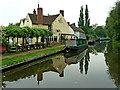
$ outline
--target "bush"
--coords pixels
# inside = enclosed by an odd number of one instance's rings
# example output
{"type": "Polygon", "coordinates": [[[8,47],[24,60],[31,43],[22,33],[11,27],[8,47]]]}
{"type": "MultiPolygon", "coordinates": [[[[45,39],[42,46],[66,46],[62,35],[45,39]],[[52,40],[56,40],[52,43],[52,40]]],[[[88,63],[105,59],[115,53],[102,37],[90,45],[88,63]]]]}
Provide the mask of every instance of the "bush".
{"type": "Polygon", "coordinates": [[[2,46],[6,46],[7,47],[7,51],[10,51],[11,47],[7,41],[6,38],[2,38],[1,46],[2,44],[2,46]]]}

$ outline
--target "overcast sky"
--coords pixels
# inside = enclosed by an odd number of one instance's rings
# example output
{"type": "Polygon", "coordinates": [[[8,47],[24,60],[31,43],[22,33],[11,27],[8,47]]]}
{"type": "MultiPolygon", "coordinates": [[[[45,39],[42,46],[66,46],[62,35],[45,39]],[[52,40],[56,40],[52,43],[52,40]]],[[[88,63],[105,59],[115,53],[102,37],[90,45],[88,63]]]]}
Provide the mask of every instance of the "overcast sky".
{"type": "Polygon", "coordinates": [[[72,23],[76,23],[77,26],[78,22],[78,21],[80,13],[80,9],[81,5],[83,5],[85,11],[85,7],[86,3],[88,5],[89,15],[91,21],[91,25],[97,23],[99,25],[105,25],[105,23],[106,17],[107,17],[110,10],[114,5],[117,0],[0,0],[0,25],[2,25],[6,26],[10,23],[15,23],[20,21],[20,19],[25,18],[28,12],[29,13],[33,13],[33,9],[35,8],[36,9],[37,7],[38,1],[40,5],[43,9],[43,14],[45,15],[49,14],[51,15],[58,14],[59,12],[59,10],[64,10],[64,13],[66,21],[72,23]]]}

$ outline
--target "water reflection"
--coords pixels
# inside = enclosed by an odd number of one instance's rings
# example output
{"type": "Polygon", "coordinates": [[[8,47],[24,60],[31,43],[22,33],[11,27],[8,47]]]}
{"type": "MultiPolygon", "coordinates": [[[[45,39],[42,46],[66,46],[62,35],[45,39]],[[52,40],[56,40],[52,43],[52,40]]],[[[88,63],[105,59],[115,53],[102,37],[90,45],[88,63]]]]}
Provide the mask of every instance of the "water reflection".
{"type": "Polygon", "coordinates": [[[68,65],[75,64],[79,63],[79,68],[82,75],[83,73],[83,66],[85,70],[85,74],[87,74],[89,62],[90,60],[89,52],[87,48],[86,50],[85,50],[81,52],[82,51],[79,51],[75,52],[77,51],[66,53],[64,54],[65,58],[65,61],[68,65]]]}
{"type": "Polygon", "coordinates": [[[9,81],[11,82],[16,81],[20,79],[25,79],[27,77],[31,77],[33,74],[33,77],[36,77],[37,75],[37,82],[39,86],[40,82],[41,81],[42,81],[44,76],[43,74],[44,72],[48,72],[50,71],[55,72],[59,74],[59,77],[64,77],[64,70],[67,65],[79,63],[80,67],[80,72],[82,73],[83,64],[82,64],[85,60],[85,66],[84,64],[85,72],[87,75],[88,67],[88,63],[89,59],[88,56],[85,55],[89,55],[88,50],[87,48],[86,50],[85,50],[82,52],[81,53],[79,52],[73,53],[75,54],[71,56],[72,53],[66,54],[63,55],[63,54],[58,55],[51,58],[43,62],[28,66],[27,66],[23,68],[19,68],[15,70],[13,70],[10,72],[6,74],[3,74],[3,86],[5,87],[5,83],[4,83],[5,81],[9,81]]]}
{"type": "Polygon", "coordinates": [[[104,53],[106,65],[108,66],[108,73],[111,79],[113,79],[116,86],[119,87],[120,87],[120,68],[119,70],[120,66],[120,46],[116,44],[115,44],[112,42],[106,42],[102,41],[102,42],[97,43],[93,46],[89,46],[89,52],[91,52],[93,54],[98,55],[98,53],[104,53]]]}
{"type": "Polygon", "coordinates": [[[112,79],[113,79],[116,86],[119,87],[120,87],[120,46],[116,45],[112,43],[107,43],[107,47],[108,45],[107,49],[107,53],[103,54],[105,55],[105,60],[108,67],[108,72],[111,78],[112,79]]]}
{"type": "Polygon", "coordinates": [[[108,42],[100,41],[101,42],[97,42],[93,45],[89,45],[89,52],[93,54],[98,55],[98,53],[107,53],[107,50],[108,42]]]}
{"type": "MultiPolygon", "coordinates": [[[[53,72],[57,73],[59,78],[64,78],[69,77],[70,72],[66,74],[65,72],[66,68],[68,71],[68,67],[76,65],[78,65],[77,69],[78,68],[81,76],[83,73],[85,76],[89,76],[90,77],[88,74],[91,69],[90,70],[90,65],[93,57],[90,55],[93,55],[98,56],[100,52],[101,53],[104,55],[106,64],[108,68],[107,68],[108,70],[107,71],[109,75],[114,81],[115,85],[118,87],[120,84],[120,72],[118,68],[119,68],[120,62],[120,47],[117,47],[110,43],[104,42],[99,42],[101,43],[97,43],[93,46],[89,46],[89,48],[84,50],[85,51],[77,51],[69,53],[65,53],[53,56],[46,59],[45,60],[44,62],[38,62],[30,64],[20,68],[18,68],[9,72],[5,74],[4,72],[3,77],[3,81],[2,85],[3,87],[7,87],[7,83],[8,84],[11,82],[16,82],[22,79],[22,80],[26,80],[26,78],[35,78],[35,81],[37,85],[43,84],[42,83],[42,81],[44,81],[45,74],[43,73],[49,72],[53,72]]],[[[70,71],[73,73],[77,73],[77,70],[75,69],[76,71],[70,71]]],[[[85,80],[79,83],[83,84],[81,83],[87,80],[85,80]]],[[[99,68],[95,68],[96,71],[99,68]]],[[[93,81],[94,77],[93,79],[90,79],[93,81]]],[[[76,77],[79,78],[80,80],[80,77],[76,77]]],[[[102,70],[101,73],[103,72],[102,70]]],[[[93,75],[92,73],[91,76],[93,75]]],[[[55,81],[57,81],[56,79],[55,81]]],[[[78,85],[77,87],[79,87],[78,85]]]]}

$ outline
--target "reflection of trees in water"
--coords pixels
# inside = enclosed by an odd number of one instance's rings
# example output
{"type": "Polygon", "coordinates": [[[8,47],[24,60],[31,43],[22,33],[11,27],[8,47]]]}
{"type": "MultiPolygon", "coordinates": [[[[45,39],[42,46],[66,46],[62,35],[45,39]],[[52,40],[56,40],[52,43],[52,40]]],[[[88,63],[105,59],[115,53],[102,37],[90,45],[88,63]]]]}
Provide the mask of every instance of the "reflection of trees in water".
{"type": "Polygon", "coordinates": [[[108,73],[109,73],[111,78],[114,80],[115,84],[117,87],[120,86],[120,67],[119,69],[120,61],[120,46],[118,47],[115,46],[117,45],[114,45],[111,43],[110,42],[107,48],[107,52],[109,52],[104,54],[105,56],[105,60],[108,67],[108,73]]]}
{"type": "Polygon", "coordinates": [[[89,48],[89,52],[91,52],[93,54],[98,55],[98,52],[102,53],[106,53],[107,51],[106,52],[107,48],[107,43],[105,42],[100,42],[102,43],[97,42],[97,44],[96,42],[94,46],[90,46],[89,48]]]}
{"type": "Polygon", "coordinates": [[[90,60],[89,52],[87,52],[85,58],[85,67],[84,65],[85,69],[85,74],[87,74],[89,62],[90,60]]]}
{"type": "Polygon", "coordinates": [[[82,75],[83,73],[83,66],[84,64],[85,74],[87,74],[88,70],[89,63],[90,59],[89,52],[88,50],[85,56],[85,57],[82,58],[79,63],[80,67],[80,71],[82,75]]]}
{"type": "Polygon", "coordinates": [[[80,63],[80,71],[82,75],[83,73],[83,66],[84,56],[80,61],[79,65],[80,63]]]}
{"type": "Polygon", "coordinates": [[[49,60],[39,63],[29,66],[29,65],[21,69],[22,68],[20,68],[13,70],[12,71],[5,74],[3,74],[3,81],[11,81],[9,82],[20,80],[18,79],[22,79],[28,77],[29,77],[36,74],[38,71],[47,70],[52,64],[52,62],[49,58],[49,60]]]}
{"type": "Polygon", "coordinates": [[[100,43],[96,43],[94,47],[94,49],[98,52],[104,52],[106,46],[106,42],[102,42],[100,43]]]}
{"type": "Polygon", "coordinates": [[[104,53],[105,57],[105,60],[108,67],[108,73],[109,73],[111,78],[114,80],[115,84],[117,87],[120,86],[120,68],[119,70],[120,66],[119,68],[120,62],[120,46],[113,44],[111,43],[113,42],[106,43],[108,42],[101,42],[103,43],[98,43],[93,46],[94,47],[89,48],[89,52],[91,52],[93,54],[97,55],[98,52],[104,53]]]}
{"type": "MultiPolygon", "coordinates": [[[[6,83],[5,85],[4,81],[8,81],[11,82],[16,81],[20,79],[23,79],[27,77],[29,78],[33,75],[34,78],[37,72],[38,74],[39,71],[43,71],[46,70],[53,64],[51,59],[46,60],[48,61],[40,62],[36,63],[38,64],[35,64],[31,65],[33,64],[25,66],[21,68],[17,68],[7,73],[3,74],[3,78],[1,79],[3,79],[2,86],[5,87],[6,87],[6,83]]],[[[40,78],[39,79],[40,81],[40,78]]]]}

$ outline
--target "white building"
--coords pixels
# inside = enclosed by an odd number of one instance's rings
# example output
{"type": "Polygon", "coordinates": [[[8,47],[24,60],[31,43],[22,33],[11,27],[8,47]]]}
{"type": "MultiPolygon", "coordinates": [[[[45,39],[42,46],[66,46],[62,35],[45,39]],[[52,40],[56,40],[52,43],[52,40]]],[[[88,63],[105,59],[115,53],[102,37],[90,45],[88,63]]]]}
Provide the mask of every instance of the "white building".
{"type": "Polygon", "coordinates": [[[71,24],[69,29],[72,35],[74,31],[74,35],[79,39],[86,39],[85,32],[81,29],[75,26],[75,23],[71,24]]]}

